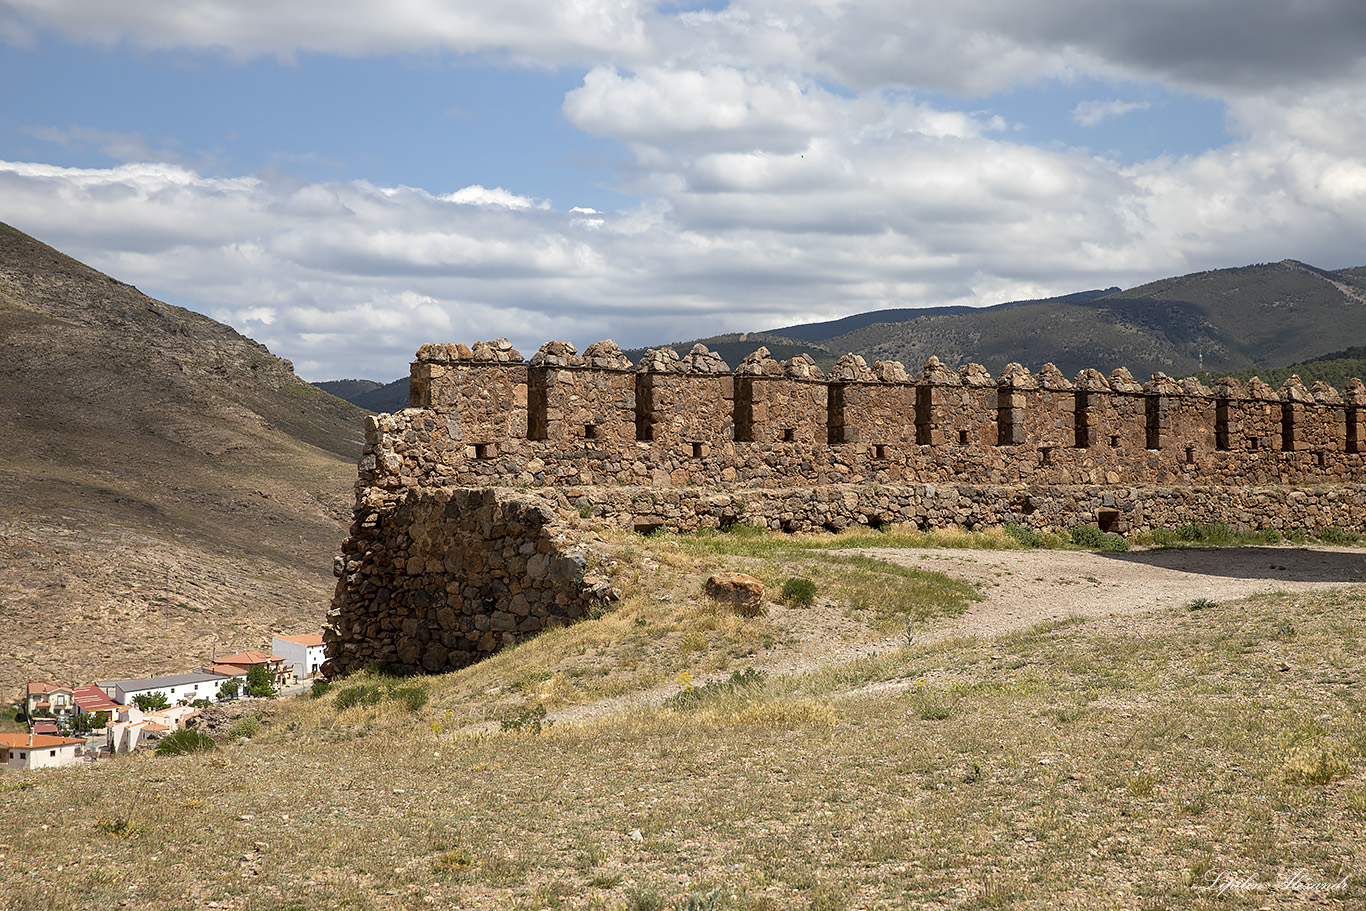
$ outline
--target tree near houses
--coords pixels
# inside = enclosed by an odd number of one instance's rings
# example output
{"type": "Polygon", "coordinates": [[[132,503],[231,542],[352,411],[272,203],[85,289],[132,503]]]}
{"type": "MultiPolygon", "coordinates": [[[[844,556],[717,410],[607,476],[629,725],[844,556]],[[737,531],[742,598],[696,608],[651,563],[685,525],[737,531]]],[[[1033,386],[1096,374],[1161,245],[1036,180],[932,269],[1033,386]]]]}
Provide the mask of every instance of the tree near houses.
{"type": "Polygon", "coordinates": [[[137,708],[143,711],[156,711],[168,708],[169,704],[167,697],[164,693],[157,691],[148,693],[135,695],[133,701],[137,708]]]}
{"type": "Polygon", "coordinates": [[[263,664],[256,664],[249,669],[247,677],[247,694],[254,697],[267,697],[274,696],[276,692],[273,675],[268,667],[263,664]]]}

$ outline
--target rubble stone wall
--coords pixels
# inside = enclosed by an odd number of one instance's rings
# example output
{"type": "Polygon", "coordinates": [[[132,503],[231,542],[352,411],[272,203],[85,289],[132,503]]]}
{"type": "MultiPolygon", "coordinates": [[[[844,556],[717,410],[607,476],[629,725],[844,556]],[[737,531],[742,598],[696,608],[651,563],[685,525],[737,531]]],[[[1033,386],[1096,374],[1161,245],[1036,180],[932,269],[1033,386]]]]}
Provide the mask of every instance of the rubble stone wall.
{"type": "Polygon", "coordinates": [[[380,660],[427,672],[453,669],[550,626],[573,622],[612,594],[593,570],[601,558],[591,528],[596,522],[637,529],[723,527],[740,521],[788,531],[908,522],[924,527],[984,527],[1012,522],[1043,531],[1089,525],[1120,532],[1196,522],[1222,522],[1238,528],[1366,528],[1366,387],[1356,380],[1342,393],[1320,384],[1308,390],[1294,377],[1277,391],[1261,383],[1224,381],[1213,389],[1158,374],[1141,386],[1122,368],[1108,377],[1089,369],[1070,381],[1049,364],[1036,375],[1014,364],[995,378],[977,364],[951,369],[932,358],[914,379],[900,364],[845,356],[828,376],[803,356],[780,364],[760,348],[733,371],[701,345],[684,357],[664,348],[633,364],[609,341],[578,354],[568,343],[549,342],[528,362],[501,339],[491,343],[423,346],[412,366],[409,410],[368,418],[353,527],[337,563],[339,581],[327,632],[328,673],[348,672],[380,660]]]}

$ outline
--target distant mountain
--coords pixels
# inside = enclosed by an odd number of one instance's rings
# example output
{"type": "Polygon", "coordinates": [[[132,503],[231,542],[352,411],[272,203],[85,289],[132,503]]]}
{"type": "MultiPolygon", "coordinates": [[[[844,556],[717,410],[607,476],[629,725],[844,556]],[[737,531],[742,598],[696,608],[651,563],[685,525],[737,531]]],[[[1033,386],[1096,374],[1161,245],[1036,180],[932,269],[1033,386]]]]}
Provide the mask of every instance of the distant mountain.
{"type": "MultiPolygon", "coordinates": [[[[1036,370],[1049,361],[1070,376],[1089,366],[1106,373],[1123,366],[1143,380],[1157,370],[1177,377],[1205,372],[1264,371],[1328,354],[1347,345],[1366,345],[1366,266],[1328,272],[1288,259],[1282,262],[1197,273],[1163,280],[1128,290],[1086,291],[1038,301],[1019,301],[982,308],[957,307],[899,308],[854,315],[840,319],[720,338],[744,340],[730,347],[736,362],[765,339],[779,335],[797,351],[804,344],[818,357],[833,359],[849,351],[868,360],[898,360],[914,375],[931,355],[952,366],[975,361],[995,372],[1014,361],[1036,370]]],[[[671,345],[682,353],[695,342],[689,341],[671,345]]]]}
{"type": "Polygon", "coordinates": [[[11,228],[0,224],[0,412],[8,416],[0,451],[0,690],[10,693],[28,676],[72,683],[180,670],[213,653],[268,646],[270,632],[317,630],[324,617],[334,582],[330,565],[349,523],[355,464],[362,444],[364,412],[305,383],[264,346],[205,316],[162,303],[11,228]]]}
{"type": "Polygon", "coordinates": [[[867,312],[829,321],[804,324],[771,330],[771,334],[812,342],[824,342],[876,324],[893,324],[931,316],[978,313],[984,311],[993,311],[1046,301],[1085,302],[1120,291],[1117,286],[1104,290],[1083,291],[1048,299],[1014,301],[983,308],[957,306],[887,309],[867,312]]]}
{"type": "Polygon", "coordinates": [[[1221,372],[1278,366],[1315,357],[1351,344],[1366,344],[1366,268],[1329,272],[1290,260],[1281,262],[1192,274],[1086,300],[1054,300],[954,314],[932,314],[892,323],[873,324],[822,342],[833,352],[853,351],[869,359],[899,360],[914,370],[933,354],[950,365],[977,361],[995,372],[1014,360],[1034,369],[1052,361],[1068,376],[1089,366],[1107,373],[1122,365],[1142,379],[1158,370],[1177,377],[1205,369],[1221,372]]]}
{"type": "Polygon", "coordinates": [[[323,390],[369,411],[380,413],[392,413],[409,407],[409,377],[404,377],[384,385],[371,380],[341,380],[320,382],[313,384],[323,390]]]}

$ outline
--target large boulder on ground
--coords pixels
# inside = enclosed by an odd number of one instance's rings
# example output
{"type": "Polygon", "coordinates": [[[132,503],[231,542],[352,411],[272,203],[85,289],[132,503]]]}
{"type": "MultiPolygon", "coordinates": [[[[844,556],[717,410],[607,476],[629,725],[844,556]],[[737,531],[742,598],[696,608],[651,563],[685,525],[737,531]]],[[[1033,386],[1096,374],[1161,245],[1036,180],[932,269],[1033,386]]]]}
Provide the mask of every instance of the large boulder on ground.
{"type": "Polygon", "coordinates": [[[742,616],[752,617],[762,614],[764,609],[764,587],[761,581],[745,574],[725,572],[712,575],[707,581],[704,587],[704,594],[717,603],[725,606],[742,616]]]}

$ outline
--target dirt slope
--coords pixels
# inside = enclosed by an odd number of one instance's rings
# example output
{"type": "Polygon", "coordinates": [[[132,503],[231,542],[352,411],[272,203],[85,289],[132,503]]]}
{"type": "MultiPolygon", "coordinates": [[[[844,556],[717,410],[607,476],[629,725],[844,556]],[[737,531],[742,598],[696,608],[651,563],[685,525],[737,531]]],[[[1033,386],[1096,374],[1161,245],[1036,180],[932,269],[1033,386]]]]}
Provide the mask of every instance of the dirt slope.
{"type": "Polygon", "coordinates": [[[346,532],[364,413],[294,377],[291,366],[259,344],[202,315],[161,303],[6,226],[0,225],[0,413],[8,418],[0,447],[0,697],[7,703],[30,676],[77,684],[112,676],[131,677],[190,668],[201,656],[267,645],[271,630],[316,631],[331,595],[331,557],[346,532]]]}

